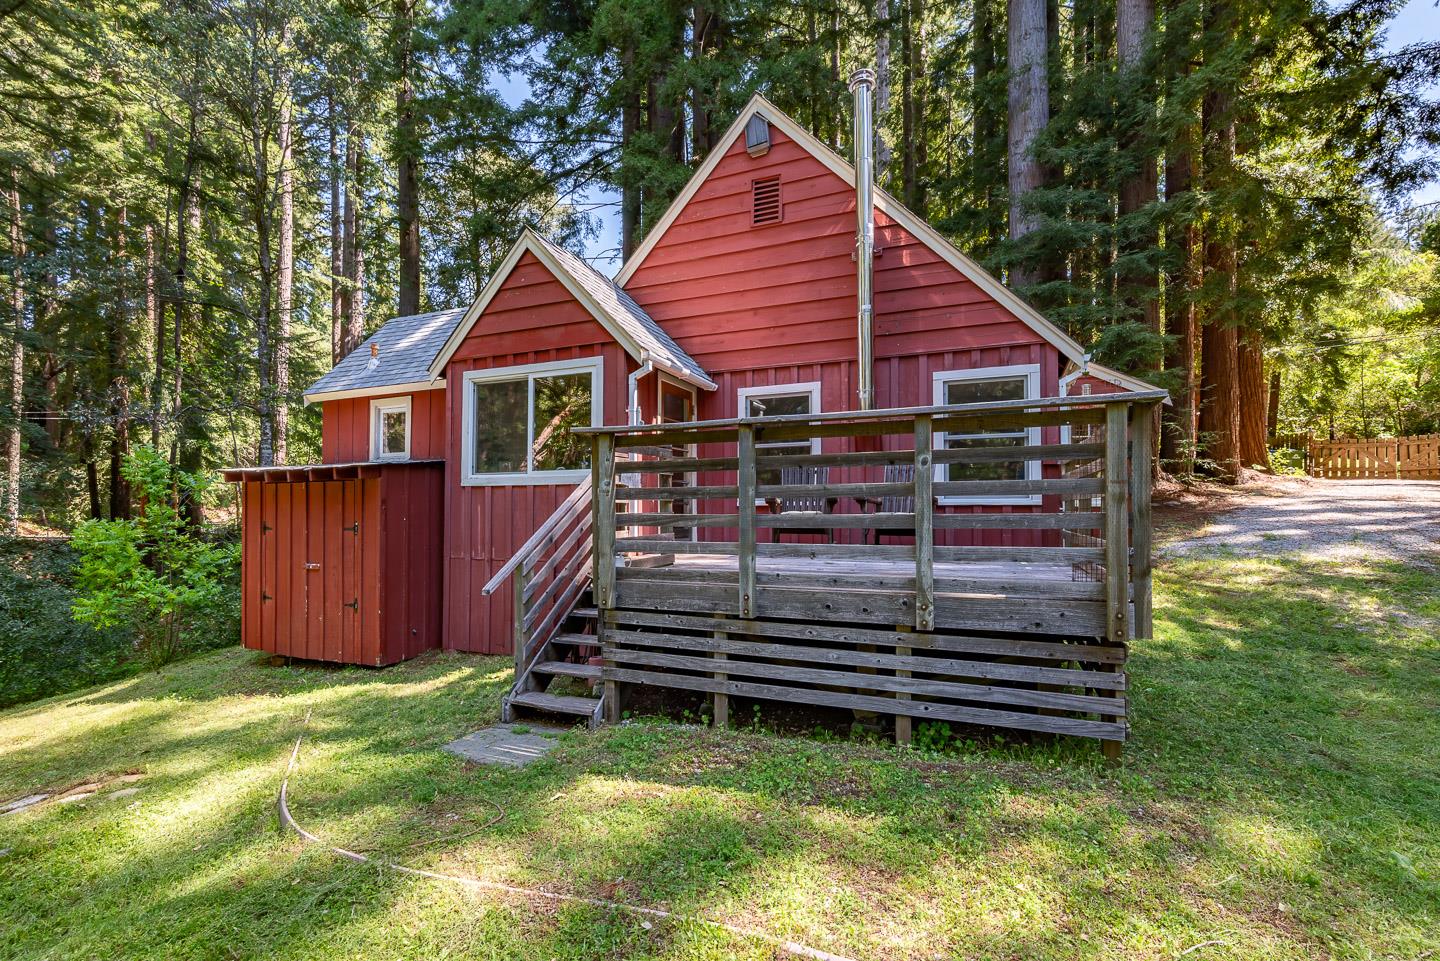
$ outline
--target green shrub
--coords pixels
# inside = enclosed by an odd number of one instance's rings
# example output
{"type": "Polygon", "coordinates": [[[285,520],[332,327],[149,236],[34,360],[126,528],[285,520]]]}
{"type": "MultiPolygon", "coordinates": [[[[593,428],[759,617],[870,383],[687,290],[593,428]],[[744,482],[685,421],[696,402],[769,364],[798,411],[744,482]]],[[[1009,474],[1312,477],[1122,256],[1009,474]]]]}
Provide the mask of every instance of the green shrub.
{"type": "Polygon", "coordinates": [[[0,541],[0,708],[124,676],[135,671],[133,637],[126,628],[99,629],[76,622],[71,615],[76,554],[66,542],[40,542],[16,539],[0,541]]]}
{"type": "Polygon", "coordinates": [[[102,629],[124,627],[133,632],[139,652],[152,667],[165,664],[201,645],[201,640],[231,635],[238,616],[238,546],[233,543],[211,543],[188,525],[173,504],[176,495],[201,497],[209,479],[175,469],[153,449],[140,448],[125,461],[123,471],[141,508],[131,520],[88,520],[77,527],[73,542],[80,559],[77,574],[78,595],[71,606],[76,620],[102,629]]]}

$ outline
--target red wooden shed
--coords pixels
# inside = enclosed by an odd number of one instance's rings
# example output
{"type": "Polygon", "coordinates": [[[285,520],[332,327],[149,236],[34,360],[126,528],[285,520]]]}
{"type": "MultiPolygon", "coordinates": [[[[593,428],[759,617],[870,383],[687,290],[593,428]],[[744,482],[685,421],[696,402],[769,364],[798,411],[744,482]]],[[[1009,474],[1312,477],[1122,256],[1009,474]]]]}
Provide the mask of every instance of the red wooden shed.
{"type": "Polygon", "coordinates": [[[280,656],[371,666],[388,665],[441,646],[440,554],[443,460],[226,470],[225,479],[240,484],[242,499],[242,640],[246,647],[280,656]]]}

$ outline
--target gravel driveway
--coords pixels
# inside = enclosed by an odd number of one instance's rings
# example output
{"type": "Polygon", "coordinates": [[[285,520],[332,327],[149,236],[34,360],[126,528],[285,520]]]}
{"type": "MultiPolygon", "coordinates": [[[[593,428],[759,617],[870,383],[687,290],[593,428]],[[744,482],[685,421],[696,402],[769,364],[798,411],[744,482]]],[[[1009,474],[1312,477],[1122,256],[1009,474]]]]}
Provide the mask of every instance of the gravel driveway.
{"type": "Polygon", "coordinates": [[[1345,481],[1302,478],[1267,478],[1259,484],[1228,492],[1210,489],[1198,494],[1185,493],[1168,501],[1157,500],[1155,514],[1159,531],[1157,554],[1173,556],[1223,549],[1243,554],[1292,553],[1329,558],[1362,556],[1440,565],[1440,481],[1345,481]]]}

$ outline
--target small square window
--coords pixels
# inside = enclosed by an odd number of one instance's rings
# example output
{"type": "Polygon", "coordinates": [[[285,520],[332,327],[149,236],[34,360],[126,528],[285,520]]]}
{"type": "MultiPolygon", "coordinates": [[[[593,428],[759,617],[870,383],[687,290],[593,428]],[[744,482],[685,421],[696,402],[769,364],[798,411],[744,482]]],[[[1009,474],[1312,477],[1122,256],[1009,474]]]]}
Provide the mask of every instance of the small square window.
{"type": "Polygon", "coordinates": [[[404,460],[410,457],[410,426],[411,398],[381,398],[371,403],[371,460],[404,460]]]}

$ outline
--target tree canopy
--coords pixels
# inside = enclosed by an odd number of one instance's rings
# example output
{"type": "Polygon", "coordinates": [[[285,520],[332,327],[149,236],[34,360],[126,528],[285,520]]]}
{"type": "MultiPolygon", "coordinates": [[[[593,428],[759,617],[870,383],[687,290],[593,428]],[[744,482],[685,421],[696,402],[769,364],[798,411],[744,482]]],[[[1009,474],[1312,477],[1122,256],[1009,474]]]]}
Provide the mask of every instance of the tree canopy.
{"type": "Polygon", "coordinates": [[[525,225],[578,250],[615,220],[623,254],[636,246],[754,91],[762,92],[822,140],[849,154],[847,74],[859,65],[877,67],[878,182],[1002,277],[1106,363],[1166,385],[1178,399],[1163,430],[1162,458],[1169,470],[1209,469],[1223,477],[1264,460],[1267,434],[1440,431],[1439,225],[1405,199],[1431,176],[1440,112],[1429,94],[1440,72],[1440,43],[1390,49],[1384,34],[1398,0],[1043,0],[581,0],[398,0],[371,6],[344,0],[123,0],[80,5],[34,0],[0,9],[0,173],[7,215],[0,264],[9,388],[0,392],[5,517],[66,526],[85,516],[127,517],[133,506],[122,465],[133,445],[148,444],[191,473],[218,464],[305,462],[318,455],[318,417],[299,398],[304,386],[395,312],[459,306],[475,295],[525,225]]]}

